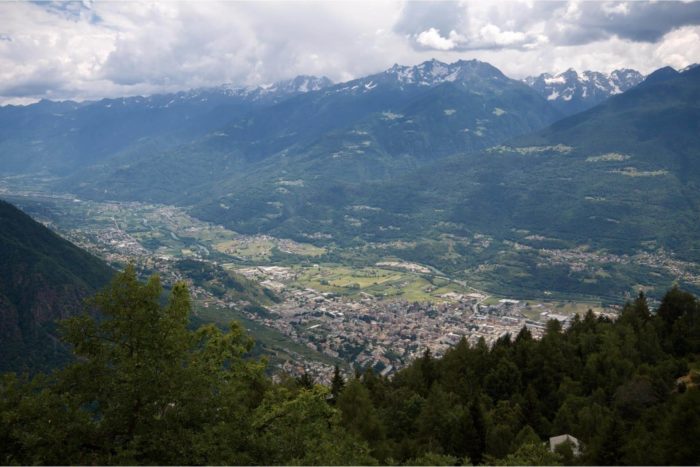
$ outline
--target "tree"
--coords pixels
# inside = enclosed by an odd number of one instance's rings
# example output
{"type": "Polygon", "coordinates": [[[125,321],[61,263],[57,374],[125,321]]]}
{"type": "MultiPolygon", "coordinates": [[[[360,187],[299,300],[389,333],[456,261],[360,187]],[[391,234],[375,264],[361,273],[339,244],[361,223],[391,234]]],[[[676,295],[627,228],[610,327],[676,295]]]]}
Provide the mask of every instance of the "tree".
{"type": "Polygon", "coordinates": [[[540,465],[561,465],[562,460],[560,456],[556,453],[551,452],[544,443],[528,443],[521,446],[514,453],[494,462],[494,465],[517,466],[540,465]]]}
{"type": "Polygon", "coordinates": [[[134,463],[182,463],[192,458],[195,435],[207,424],[227,421],[224,416],[234,413],[244,416],[258,403],[267,384],[264,374],[265,362],[243,359],[244,355],[252,349],[253,343],[238,324],[232,324],[229,332],[225,334],[212,325],[204,326],[193,332],[188,329],[191,306],[187,288],[183,282],[173,286],[167,306],[160,305],[162,290],[158,277],[153,275],[145,285],[138,281],[134,268],[130,266],[92,300],[91,305],[100,312],[100,319],[85,315],[67,320],[62,327],[66,341],[71,344],[78,360],[58,375],[57,390],[74,398],[76,403],[88,409],[94,421],[92,447],[101,463],[129,462],[134,463]]]}
{"type": "Polygon", "coordinates": [[[517,434],[513,443],[516,448],[519,448],[524,445],[531,444],[542,444],[541,440],[533,428],[529,425],[525,425],[517,434]]]}
{"type": "Polygon", "coordinates": [[[30,385],[6,378],[0,386],[0,404],[5,428],[1,432],[0,459],[13,463],[182,464],[208,463],[213,456],[223,463],[249,462],[253,459],[245,455],[252,414],[271,384],[264,374],[265,362],[244,358],[254,343],[235,322],[226,333],[211,324],[194,331],[188,330],[190,303],[187,287],[180,282],[174,286],[166,305],[161,304],[162,289],[157,275],[144,284],[138,281],[134,268],[130,266],[89,303],[99,317],[87,314],[67,320],[62,326],[64,339],[71,345],[77,358],[71,365],[49,377],[39,376],[30,385]],[[229,450],[215,449],[225,444],[229,450]]]}
{"type": "Polygon", "coordinates": [[[602,433],[600,437],[601,438],[596,450],[595,463],[599,465],[619,465],[622,457],[622,451],[624,435],[624,426],[616,414],[614,414],[607,427],[602,433]]]}
{"type": "Polygon", "coordinates": [[[523,422],[523,417],[521,409],[519,405],[512,402],[503,400],[497,402],[496,406],[490,411],[486,443],[486,450],[488,454],[494,458],[499,458],[508,454],[514,446],[513,445],[514,440],[523,422]]]}
{"type": "Polygon", "coordinates": [[[89,414],[77,411],[70,399],[45,388],[48,383],[45,378],[40,376],[31,381],[13,374],[7,374],[0,377],[0,465],[26,465],[47,464],[51,465],[70,464],[90,464],[93,458],[85,454],[85,442],[91,438],[91,422],[89,414]]]}
{"type": "Polygon", "coordinates": [[[309,373],[305,371],[302,375],[296,378],[296,382],[299,387],[305,389],[312,389],[315,383],[313,378],[309,373]]]}
{"type": "Polygon", "coordinates": [[[677,357],[692,352],[700,352],[700,302],[691,294],[674,287],[666,293],[658,309],[657,313],[663,324],[663,331],[666,348],[677,357]]]}
{"type": "Polygon", "coordinates": [[[417,367],[422,375],[423,387],[426,395],[437,378],[436,364],[432,355],[431,350],[427,347],[422,357],[417,363],[417,367]]]}
{"type": "Polygon", "coordinates": [[[333,401],[336,402],[345,385],[345,381],[341,373],[338,365],[335,365],[334,370],[334,374],[331,383],[331,393],[333,397],[333,401]]]}
{"type": "Polygon", "coordinates": [[[372,452],[375,457],[382,459],[385,455],[384,449],[385,429],[371,400],[369,391],[362,383],[359,379],[354,379],[349,382],[340,395],[336,405],[341,412],[342,420],[342,426],[350,433],[356,436],[360,439],[367,441],[372,448],[372,452]]]}
{"type": "Polygon", "coordinates": [[[368,445],[352,433],[348,433],[342,428],[338,411],[327,403],[328,390],[320,385],[310,389],[303,389],[296,394],[281,386],[267,392],[265,399],[256,410],[251,430],[251,442],[256,462],[269,465],[281,464],[285,465],[363,465],[372,464],[376,462],[369,454],[368,445]]]}
{"type": "Polygon", "coordinates": [[[698,448],[698,439],[700,439],[700,390],[696,388],[679,395],[674,400],[664,424],[664,430],[661,434],[665,446],[664,459],[666,464],[687,465],[698,465],[700,461],[700,448],[698,448]]]}
{"type": "Polygon", "coordinates": [[[469,465],[469,462],[463,463],[453,456],[428,452],[416,458],[410,459],[405,465],[420,466],[444,466],[459,465],[469,465]]]}

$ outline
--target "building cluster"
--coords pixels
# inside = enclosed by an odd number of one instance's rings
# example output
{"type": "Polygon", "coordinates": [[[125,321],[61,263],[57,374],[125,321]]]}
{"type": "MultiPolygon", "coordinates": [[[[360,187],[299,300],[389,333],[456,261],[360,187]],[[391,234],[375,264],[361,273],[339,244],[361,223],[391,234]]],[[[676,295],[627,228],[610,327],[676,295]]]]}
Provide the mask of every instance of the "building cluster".
{"type": "Polygon", "coordinates": [[[421,302],[409,302],[402,300],[378,300],[368,294],[359,299],[339,296],[329,293],[322,293],[310,288],[301,289],[291,288],[283,291],[284,301],[270,308],[274,316],[264,318],[250,316],[323,354],[346,361],[360,367],[370,367],[385,375],[395,371],[430,349],[433,355],[439,356],[463,338],[473,345],[483,338],[488,345],[507,334],[514,336],[524,327],[528,327],[535,338],[543,334],[547,321],[551,319],[559,320],[566,327],[571,316],[557,314],[540,303],[535,310],[526,302],[504,299],[490,305],[482,304],[484,297],[479,294],[445,294],[441,303],[421,302]]]}
{"type": "MultiPolygon", "coordinates": [[[[296,286],[299,271],[279,266],[251,266],[236,271],[256,280],[282,297],[282,302],[271,307],[271,314],[264,316],[245,311],[241,303],[230,301],[227,297],[215,296],[208,290],[189,281],[192,298],[205,307],[235,308],[262,324],[275,329],[297,342],[338,361],[347,362],[351,366],[365,368],[369,367],[386,376],[405,366],[428,349],[436,356],[443,355],[447,349],[465,339],[472,345],[483,339],[488,345],[507,334],[514,336],[525,326],[536,337],[542,336],[548,320],[555,319],[567,325],[569,317],[555,312],[546,305],[506,299],[488,304],[484,295],[479,293],[446,293],[436,302],[409,302],[402,300],[380,299],[360,291],[353,298],[296,286]]],[[[188,278],[177,267],[176,257],[164,247],[149,252],[128,230],[117,223],[119,205],[104,204],[101,211],[108,223],[99,228],[71,231],[72,239],[113,263],[135,262],[142,271],[157,271],[166,285],[188,278]]],[[[331,381],[333,366],[290,353],[291,359],[279,365],[281,371],[296,376],[307,373],[320,382],[331,381]]],[[[142,218],[141,229],[151,229],[151,222],[167,228],[174,241],[178,240],[174,230],[195,236],[192,227],[174,210],[163,208],[155,210],[150,219],[142,218]]],[[[563,255],[559,260],[571,263],[589,259],[589,252],[557,253],[544,251],[552,256],[563,255]]],[[[423,273],[425,267],[417,264],[385,262],[382,266],[423,273]]],[[[191,257],[207,256],[206,247],[196,248],[190,245],[191,257]]],[[[490,239],[482,238],[487,245],[490,239]]]]}

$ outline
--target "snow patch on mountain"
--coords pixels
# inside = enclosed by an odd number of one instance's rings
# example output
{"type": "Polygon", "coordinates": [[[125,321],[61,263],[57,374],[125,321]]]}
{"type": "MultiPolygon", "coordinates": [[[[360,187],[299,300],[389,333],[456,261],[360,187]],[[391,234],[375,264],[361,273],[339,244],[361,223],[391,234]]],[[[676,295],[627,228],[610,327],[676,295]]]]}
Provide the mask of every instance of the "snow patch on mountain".
{"type": "Polygon", "coordinates": [[[594,71],[584,71],[579,73],[571,68],[561,73],[555,74],[544,73],[540,75],[524,78],[524,82],[535,90],[565,113],[571,114],[594,106],[611,96],[622,93],[643,81],[644,76],[636,70],[626,69],[620,69],[607,74],[594,71]]]}

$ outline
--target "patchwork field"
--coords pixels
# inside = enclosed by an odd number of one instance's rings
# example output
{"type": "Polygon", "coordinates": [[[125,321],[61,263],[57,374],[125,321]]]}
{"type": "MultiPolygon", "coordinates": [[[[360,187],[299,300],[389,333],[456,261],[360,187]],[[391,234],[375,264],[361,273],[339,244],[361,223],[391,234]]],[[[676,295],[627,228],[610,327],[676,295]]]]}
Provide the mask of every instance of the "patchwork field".
{"type": "Polygon", "coordinates": [[[324,292],[332,292],[351,296],[355,295],[368,294],[378,298],[386,298],[401,299],[409,301],[442,301],[446,299],[442,295],[450,293],[469,293],[468,289],[445,278],[429,275],[376,267],[364,267],[356,268],[340,265],[324,265],[310,267],[298,268],[297,278],[293,284],[302,287],[309,287],[324,292]]]}

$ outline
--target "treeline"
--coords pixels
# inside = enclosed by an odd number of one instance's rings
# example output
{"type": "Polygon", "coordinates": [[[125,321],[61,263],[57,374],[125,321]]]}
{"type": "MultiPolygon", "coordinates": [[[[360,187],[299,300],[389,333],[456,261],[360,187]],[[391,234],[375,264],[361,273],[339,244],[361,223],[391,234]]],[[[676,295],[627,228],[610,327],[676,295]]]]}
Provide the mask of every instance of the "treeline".
{"type": "Polygon", "coordinates": [[[427,353],[389,380],[366,370],[345,381],[337,371],[331,389],[316,384],[308,377],[272,382],[265,374],[266,361],[248,358],[253,342],[235,322],[226,333],[212,325],[189,330],[190,300],[184,284],[175,285],[167,305],[160,304],[161,286],[156,276],[143,285],[130,267],[90,302],[90,309],[100,311],[99,320],[87,315],[68,320],[62,325],[64,339],[75,351],[74,363],[52,374],[30,378],[8,374],[0,380],[0,464],[443,464],[698,464],[700,460],[700,382],[693,372],[700,346],[700,304],[694,296],[677,289],[669,290],[657,311],[651,313],[643,296],[626,306],[616,322],[589,313],[564,331],[556,321],[550,321],[544,338],[535,341],[527,330],[500,339],[490,348],[482,341],[472,346],[464,340],[438,360],[427,353]],[[569,434],[581,440],[580,453],[567,443],[552,453],[545,443],[551,435],[569,434]]]}

